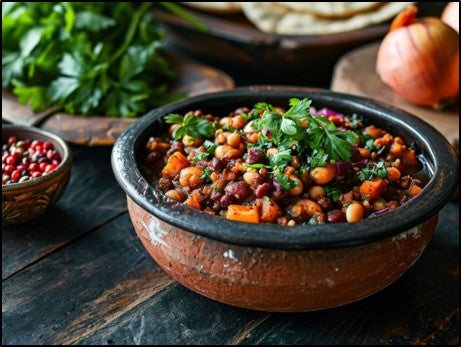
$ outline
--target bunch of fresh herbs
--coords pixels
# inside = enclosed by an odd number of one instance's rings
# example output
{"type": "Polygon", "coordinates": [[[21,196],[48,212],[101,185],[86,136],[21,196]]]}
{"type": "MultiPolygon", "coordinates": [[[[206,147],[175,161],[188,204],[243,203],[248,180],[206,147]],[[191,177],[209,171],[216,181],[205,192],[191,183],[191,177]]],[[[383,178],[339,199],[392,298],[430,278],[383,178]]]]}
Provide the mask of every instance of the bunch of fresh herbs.
{"type": "MultiPolygon", "coordinates": [[[[52,105],[57,105],[72,114],[87,115],[101,115],[115,117],[133,117],[138,116],[150,109],[171,101],[178,96],[168,96],[167,91],[168,82],[176,75],[159,51],[164,38],[149,10],[152,6],[152,2],[131,3],[125,2],[8,2],[2,4],[2,87],[12,89],[21,103],[28,104],[36,111],[42,110],[52,105]]],[[[174,7],[175,3],[168,3],[168,8],[174,7]]]]}

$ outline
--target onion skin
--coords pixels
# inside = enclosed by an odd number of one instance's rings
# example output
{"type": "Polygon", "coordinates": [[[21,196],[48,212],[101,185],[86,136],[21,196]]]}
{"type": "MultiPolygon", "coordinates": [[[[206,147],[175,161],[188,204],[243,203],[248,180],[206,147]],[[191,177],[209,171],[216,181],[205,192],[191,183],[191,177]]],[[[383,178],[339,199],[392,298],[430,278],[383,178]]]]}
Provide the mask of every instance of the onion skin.
{"type": "Polygon", "coordinates": [[[403,11],[404,16],[396,17],[390,31],[383,40],[378,51],[376,69],[382,81],[389,86],[398,94],[411,103],[439,108],[445,99],[455,98],[459,92],[459,45],[457,32],[439,19],[434,17],[426,17],[415,21],[416,11],[412,11],[406,11],[410,15],[406,17],[403,11]]]}
{"type": "Polygon", "coordinates": [[[448,24],[449,25],[459,33],[459,2],[451,2],[446,5],[446,6],[441,16],[442,21],[448,24]]]}

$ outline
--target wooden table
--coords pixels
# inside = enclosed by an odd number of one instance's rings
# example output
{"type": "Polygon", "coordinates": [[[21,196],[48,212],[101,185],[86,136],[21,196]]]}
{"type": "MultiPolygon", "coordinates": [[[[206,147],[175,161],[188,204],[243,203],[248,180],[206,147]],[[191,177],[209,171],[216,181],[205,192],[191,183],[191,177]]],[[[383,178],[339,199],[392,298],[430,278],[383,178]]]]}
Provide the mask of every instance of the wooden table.
{"type": "Polygon", "coordinates": [[[167,276],[148,255],[137,238],[127,213],[125,196],[114,179],[110,165],[110,147],[92,148],[73,146],[74,160],[70,183],[60,201],[42,218],[20,226],[2,228],[2,344],[290,344],[459,344],[459,250],[459,204],[451,201],[441,212],[439,223],[433,238],[421,257],[408,272],[384,290],[364,300],[338,308],[318,312],[289,314],[259,312],[228,306],[205,298],[185,288],[167,276]]]}

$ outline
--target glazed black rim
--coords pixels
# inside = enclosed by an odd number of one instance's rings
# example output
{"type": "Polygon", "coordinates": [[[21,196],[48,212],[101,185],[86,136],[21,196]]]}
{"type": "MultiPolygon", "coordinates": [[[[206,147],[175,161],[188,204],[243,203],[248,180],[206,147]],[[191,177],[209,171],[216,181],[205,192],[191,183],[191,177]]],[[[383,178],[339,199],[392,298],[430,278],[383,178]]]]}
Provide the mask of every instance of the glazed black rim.
{"type": "Polygon", "coordinates": [[[267,86],[254,86],[233,89],[229,91],[205,94],[167,105],[149,112],[124,132],[114,145],[112,153],[112,167],[116,178],[124,191],[134,202],[159,219],[193,233],[232,244],[281,249],[314,249],[357,245],[393,236],[419,225],[437,213],[449,201],[458,181],[458,161],[453,149],[442,135],[431,126],[419,118],[391,106],[362,97],[322,90],[297,87],[267,86]],[[203,103],[204,108],[207,102],[220,100],[230,102],[235,100],[235,107],[239,106],[239,98],[250,98],[256,101],[273,98],[284,98],[288,101],[291,97],[312,98],[314,106],[321,103],[337,110],[357,110],[356,112],[403,129],[412,138],[418,140],[431,169],[432,177],[419,195],[397,209],[380,216],[355,223],[346,223],[285,227],[269,224],[254,224],[231,221],[221,217],[213,216],[167,198],[154,187],[148,183],[140,171],[136,161],[136,150],[141,145],[140,140],[158,119],[179,109],[184,109],[195,103],[203,103]]]}

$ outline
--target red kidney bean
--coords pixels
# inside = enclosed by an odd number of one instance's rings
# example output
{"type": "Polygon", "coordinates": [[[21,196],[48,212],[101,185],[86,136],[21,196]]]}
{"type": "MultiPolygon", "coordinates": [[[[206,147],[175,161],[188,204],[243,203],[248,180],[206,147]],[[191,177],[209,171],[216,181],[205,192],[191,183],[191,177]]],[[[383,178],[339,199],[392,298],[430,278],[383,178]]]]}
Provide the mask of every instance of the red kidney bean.
{"type": "Polygon", "coordinates": [[[328,213],[327,218],[329,222],[334,223],[346,222],[346,217],[345,213],[342,210],[336,209],[328,213]]]}
{"type": "Polygon", "coordinates": [[[166,192],[174,188],[174,186],[171,179],[165,177],[161,177],[158,184],[158,188],[164,192],[166,192]]]}
{"type": "Polygon", "coordinates": [[[221,206],[225,208],[227,207],[235,201],[234,195],[226,194],[221,197],[220,202],[221,206]]]}
{"type": "Polygon", "coordinates": [[[213,190],[210,195],[210,199],[215,202],[218,201],[222,198],[223,194],[219,191],[217,191],[213,190]]]}
{"type": "Polygon", "coordinates": [[[270,196],[270,195],[274,190],[274,186],[272,183],[268,182],[258,186],[255,191],[255,197],[258,199],[263,197],[264,196],[270,196]]]}
{"type": "Polygon", "coordinates": [[[249,164],[251,164],[264,163],[265,159],[265,157],[261,152],[253,148],[248,150],[248,157],[247,159],[249,164]]]}
{"type": "Polygon", "coordinates": [[[222,160],[218,158],[214,157],[210,163],[209,162],[209,167],[213,170],[217,172],[221,172],[224,168],[225,166],[222,160]]]}
{"type": "Polygon", "coordinates": [[[240,181],[238,182],[232,182],[228,184],[225,188],[225,192],[235,197],[237,201],[242,201],[248,198],[251,194],[251,190],[249,186],[246,182],[240,181]]]}
{"type": "Polygon", "coordinates": [[[332,200],[330,198],[326,197],[320,197],[317,201],[318,205],[320,205],[320,206],[325,213],[334,209],[334,204],[332,200]]]}

